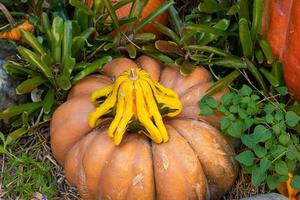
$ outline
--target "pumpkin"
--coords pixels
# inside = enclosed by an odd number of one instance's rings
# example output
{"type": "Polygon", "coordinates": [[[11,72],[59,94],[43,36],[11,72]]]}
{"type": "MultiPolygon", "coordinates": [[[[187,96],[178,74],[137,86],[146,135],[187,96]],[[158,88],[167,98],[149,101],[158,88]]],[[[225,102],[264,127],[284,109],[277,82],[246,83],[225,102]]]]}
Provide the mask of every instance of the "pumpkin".
{"type": "Polygon", "coordinates": [[[21,41],[22,37],[20,30],[21,29],[23,29],[30,32],[34,30],[34,26],[26,20],[24,22],[11,29],[11,30],[0,33],[0,39],[7,39],[17,41],[21,41]]]}
{"type": "MultiPolygon", "coordinates": [[[[165,67],[154,59],[146,56],[141,56],[135,61],[125,58],[118,58],[105,65],[103,69],[103,75],[91,75],[78,82],[70,91],[67,101],[56,110],[53,116],[50,127],[52,152],[59,163],[64,167],[67,180],[77,188],[83,199],[146,199],[217,199],[224,195],[232,186],[238,173],[238,167],[234,158],[235,154],[233,149],[225,137],[210,123],[217,124],[219,117],[205,118],[199,117],[198,101],[212,84],[209,72],[204,68],[198,67],[189,76],[182,76],[176,66],[165,67]],[[154,82],[154,87],[160,87],[168,93],[174,95],[174,103],[170,102],[170,107],[177,106],[181,113],[172,110],[173,116],[164,116],[163,122],[167,135],[164,140],[156,140],[155,135],[142,128],[133,129],[126,132],[122,132],[124,125],[119,125],[113,138],[109,133],[113,122],[104,120],[97,121],[102,125],[97,128],[91,128],[95,124],[94,115],[97,111],[106,112],[102,108],[106,106],[114,94],[115,89],[122,78],[126,81],[119,87],[118,103],[122,97],[126,101],[124,113],[129,112],[134,115],[146,114],[139,112],[139,106],[140,96],[139,87],[145,89],[145,85],[141,84],[143,79],[154,82]],[[93,103],[98,95],[107,93],[113,89],[105,101],[102,97],[97,99],[102,102],[97,109],[93,103]],[[124,83],[135,84],[132,90],[127,91],[124,83]],[[119,128],[124,135],[121,140],[117,137],[119,128]],[[133,76],[133,71],[138,74],[133,76]],[[133,102],[135,106],[127,102],[133,102]]],[[[217,100],[227,91],[223,90],[214,96],[217,100]]],[[[143,101],[148,102],[151,96],[144,96],[143,101]]],[[[144,107],[149,110],[157,108],[158,104],[152,108],[144,107]]],[[[152,119],[142,123],[152,123],[152,119]]],[[[113,121],[116,120],[118,114],[115,114],[113,121]]],[[[116,108],[116,113],[118,113],[119,103],[116,108]]],[[[111,117],[107,114],[107,120],[111,117]]]]}
{"type": "Polygon", "coordinates": [[[262,34],[266,36],[269,42],[272,47],[273,54],[279,59],[283,61],[284,67],[284,76],[287,87],[288,86],[289,90],[294,96],[296,100],[300,100],[300,86],[299,82],[300,72],[300,46],[298,42],[297,42],[300,36],[300,1],[284,0],[266,0],[265,3],[265,9],[263,20],[262,34]]]}

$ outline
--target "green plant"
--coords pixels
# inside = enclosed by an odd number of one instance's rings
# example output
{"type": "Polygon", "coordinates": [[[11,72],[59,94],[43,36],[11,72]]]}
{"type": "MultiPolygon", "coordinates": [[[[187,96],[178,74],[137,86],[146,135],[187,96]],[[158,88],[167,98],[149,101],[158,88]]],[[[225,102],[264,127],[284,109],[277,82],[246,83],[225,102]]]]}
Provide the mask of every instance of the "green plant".
{"type": "Polygon", "coordinates": [[[99,1],[95,1],[91,9],[83,3],[76,0],[70,0],[70,4],[74,6],[76,15],[75,16],[82,19],[78,21],[83,28],[87,24],[92,24],[92,26],[96,28],[97,34],[93,43],[94,51],[90,54],[89,58],[97,54],[126,54],[131,58],[136,58],[139,53],[145,53],[143,46],[149,45],[149,44],[154,42],[157,36],[150,32],[144,32],[143,29],[154,21],[156,17],[164,13],[175,2],[171,0],[164,3],[159,7],[153,10],[149,15],[142,19],[140,19],[143,12],[148,12],[143,10],[147,4],[148,1],[144,0],[129,0],[121,1],[113,5],[110,0],[99,1]],[[118,19],[118,11],[123,10],[128,4],[132,4],[129,16],[118,19]]]}
{"type": "Polygon", "coordinates": [[[5,137],[3,133],[0,132],[0,152],[2,155],[2,169],[0,179],[2,184],[2,188],[6,198],[16,198],[29,199],[33,197],[39,192],[44,199],[51,199],[57,192],[57,188],[53,179],[49,172],[51,169],[50,160],[42,161],[37,161],[36,155],[40,150],[40,144],[36,143],[29,147],[25,145],[21,145],[18,139],[22,136],[21,131],[17,131],[5,137]],[[26,150],[23,149],[25,146],[26,150]],[[18,147],[22,146],[22,148],[18,147]]]}
{"type": "Polygon", "coordinates": [[[49,118],[53,110],[65,97],[67,92],[71,87],[75,83],[86,76],[96,71],[99,71],[103,65],[111,60],[111,56],[105,56],[95,60],[92,63],[80,62],[84,60],[84,52],[87,42],[88,37],[93,33],[94,28],[89,28],[81,32],[77,31],[74,21],[68,20],[64,20],[60,17],[54,17],[51,27],[47,14],[43,12],[39,28],[42,34],[36,38],[31,32],[21,31],[23,39],[30,48],[22,46],[17,47],[22,60],[9,62],[4,67],[9,74],[23,79],[24,80],[16,89],[17,94],[26,94],[31,93],[34,102],[9,108],[0,113],[0,119],[7,119],[20,114],[26,112],[31,116],[36,114],[36,112],[42,108],[45,119],[49,118]]]}
{"type": "Polygon", "coordinates": [[[229,0],[220,2],[215,0],[205,0],[189,15],[182,21],[173,7],[169,8],[170,18],[174,28],[172,29],[157,23],[154,24],[169,38],[166,40],[159,40],[155,42],[155,48],[148,47],[153,53],[158,51],[164,54],[159,57],[162,61],[169,63],[174,63],[183,66],[181,70],[183,74],[188,74],[197,66],[208,66],[219,82],[208,91],[210,95],[219,90],[225,87],[243,74],[244,81],[250,79],[252,83],[263,91],[265,95],[273,92],[275,87],[283,86],[282,71],[282,64],[273,57],[270,46],[260,34],[262,13],[263,9],[263,1],[258,0],[250,1],[245,0],[229,1],[229,0]]]}
{"type": "MultiPolygon", "coordinates": [[[[299,135],[293,129],[299,124],[300,116],[288,108],[285,104],[278,100],[288,94],[286,87],[278,87],[276,96],[264,96],[263,93],[252,89],[248,85],[244,85],[241,89],[235,92],[231,92],[223,95],[220,102],[210,97],[203,98],[199,103],[202,115],[211,115],[216,111],[220,112],[224,115],[221,118],[220,127],[224,134],[240,139],[244,147],[241,153],[235,156],[242,166],[245,173],[250,173],[252,177],[252,185],[259,186],[262,182],[266,181],[270,189],[274,189],[280,183],[288,180],[288,173],[295,174],[294,179],[298,179],[300,174],[298,173],[300,157],[300,148],[299,135]]],[[[294,187],[299,188],[300,182],[295,182],[294,187]]]]}

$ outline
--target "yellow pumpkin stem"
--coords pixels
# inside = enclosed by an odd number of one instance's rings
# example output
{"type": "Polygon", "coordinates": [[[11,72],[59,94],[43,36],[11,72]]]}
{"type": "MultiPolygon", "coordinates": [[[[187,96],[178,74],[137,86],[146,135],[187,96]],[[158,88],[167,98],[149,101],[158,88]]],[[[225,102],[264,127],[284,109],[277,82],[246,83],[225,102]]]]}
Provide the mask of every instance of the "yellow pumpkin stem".
{"type": "Polygon", "coordinates": [[[128,127],[132,120],[137,120],[148,132],[144,134],[156,143],[167,142],[169,138],[165,127],[162,118],[159,105],[163,108],[169,109],[171,114],[167,113],[166,116],[177,116],[182,110],[182,105],[176,92],[171,89],[167,88],[152,80],[150,75],[145,71],[139,68],[132,68],[132,69],[125,71],[116,79],[115,83],[94,92],[91,97],[91,101],[95,104],[97,104],[97,99],[101,99],[105,98],[105,100],[98,103],[97,107],[90,115],[88,121],[89,125],[94,128],[98,125],[99,119],[101,119],[107,114],[112,112],[116,114],[108,130],[108,135],[113,138],[116,145],[120,144],[128,127]]]}

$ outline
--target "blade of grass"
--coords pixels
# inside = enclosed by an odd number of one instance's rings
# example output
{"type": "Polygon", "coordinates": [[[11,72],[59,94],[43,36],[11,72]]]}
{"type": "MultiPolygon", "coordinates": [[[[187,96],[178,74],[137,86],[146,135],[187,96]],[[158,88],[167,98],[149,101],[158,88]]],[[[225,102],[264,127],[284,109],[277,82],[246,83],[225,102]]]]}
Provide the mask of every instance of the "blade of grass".
{"type": "Polygon", "coordinates": [[[171,0],[166,2],[158,8],[156,9],[152,12],[145,18],[139,23],[135,30],[136,34],[137,33],[145,26],[151,22],[159,15],[166,11],[170,6],[174,4],[174,2],[175,1],[171,0]]]}

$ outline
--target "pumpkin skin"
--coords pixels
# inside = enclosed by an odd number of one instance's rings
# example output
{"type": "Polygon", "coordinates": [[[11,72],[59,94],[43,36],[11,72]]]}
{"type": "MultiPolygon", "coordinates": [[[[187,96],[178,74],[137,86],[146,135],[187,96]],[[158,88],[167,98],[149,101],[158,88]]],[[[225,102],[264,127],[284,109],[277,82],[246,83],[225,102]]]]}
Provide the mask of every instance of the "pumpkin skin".
{"type": "Polygon", "coordinates": [[[284,67],[284,76],[287,87],[288,86],[289,90],[294,96],[296,100],[300,100],[300,86],[299,82],[300,72],[300,53],[299,55],[300,47],[298,41],[300,34],[300,1],[284,0],[266,0],[265,3],[265,11],[263,21],[262,34],[265,35],[268,41],[272,47],[273,54],[279,59],[283,61],[284,67]]]}
{"type": "MultiPolygon", "coordinates": [[[[211,85],[209,72],[203,68],[198,68],[191,74],[185,77],[181,76],[177,68],[171,66],[163,69],[160,63],[149,57],[143,56],[134,61],[124,58],[114,59],[103,68],[104,75],[92,75],[80,81],[69,93],[68,100],[57,109],[53,116],[50,129],[51,135],[51,145],[54,155],[60,164],[64,166],[66,177],[71,184],[77,187],[83,199],[115,199],[160,199],[164,200],[173,199],[218,199],[229,190],[234,182],[238,172],[238,167],[234,158],[235,154],[233,149],[227,140],[217,129],[208,123],[210,121],[216,123],[218,117],[206,118],[207,122],[200,121],[198,116],[194,115],[196,111],[185,111],[185,108],[192,108],[196,109],[198,100],[204,95],[207,85],[211,85]],[[168,143],[156,144],[143,135],[136,133],[127,133],[120,146],[115,146],[113,141],[107,134],[107,126],[92,130],[88,125],[88,116],[96,108],[90,101],[90,96],[93,91],[111,84],[113,79],[124,71],[133,67],[141,67],[149,73],[153,80],[158,80],[162,84],[175,90],[181,97],[183,108],[181,116],[164,120],[170,138],[168,143]]],[[[222,92],[215,97],[220,96],[222,92]]]]}

